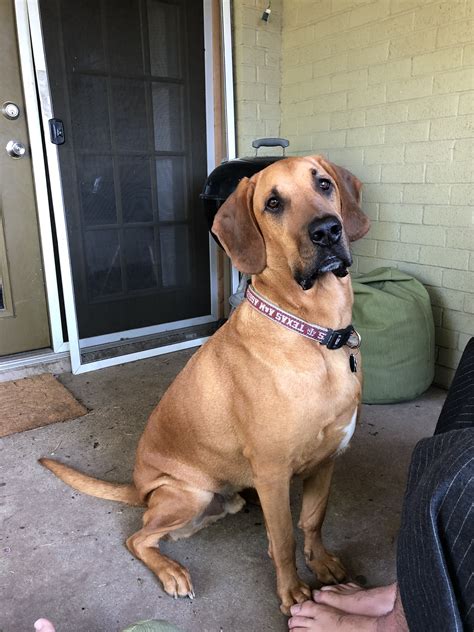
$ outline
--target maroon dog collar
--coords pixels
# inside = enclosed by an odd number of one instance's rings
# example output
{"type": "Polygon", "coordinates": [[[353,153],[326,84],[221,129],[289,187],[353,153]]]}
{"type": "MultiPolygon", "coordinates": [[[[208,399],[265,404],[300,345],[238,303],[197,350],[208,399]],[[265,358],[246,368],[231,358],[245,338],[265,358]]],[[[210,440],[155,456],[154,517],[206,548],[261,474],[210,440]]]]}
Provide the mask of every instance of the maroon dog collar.
{"type": "Polygon", "coordinates": [[[351,348],[356,348],[360,347],[361,337],[351,324],[344,329],[335,330],[307,322],[283,310],[263,297],[249,284],[247,287],[245,295],[247,300],[254,309],[268,318],[290,330],[316,341],[330,349],[338,349],[345,345],[351,348]]]}

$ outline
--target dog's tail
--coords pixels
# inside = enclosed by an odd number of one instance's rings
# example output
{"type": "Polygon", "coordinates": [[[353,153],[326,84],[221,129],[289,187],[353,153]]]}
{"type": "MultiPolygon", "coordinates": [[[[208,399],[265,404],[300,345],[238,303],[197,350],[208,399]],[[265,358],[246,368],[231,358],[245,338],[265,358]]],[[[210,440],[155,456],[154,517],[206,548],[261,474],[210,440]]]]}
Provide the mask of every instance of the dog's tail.
{"type": "Polygon", "coordinates": [[[122,502],[134,506],[144,506],[143,502],[140,498],[137,489],[133,483],[127,484],[113,483],[100,480],[84,474],[66,465],[52,459],[46,458],[42,458],[38,460],[41,465],[48,469],[64,482],[73,488],[88,495],[99,498],[122,502]]]}

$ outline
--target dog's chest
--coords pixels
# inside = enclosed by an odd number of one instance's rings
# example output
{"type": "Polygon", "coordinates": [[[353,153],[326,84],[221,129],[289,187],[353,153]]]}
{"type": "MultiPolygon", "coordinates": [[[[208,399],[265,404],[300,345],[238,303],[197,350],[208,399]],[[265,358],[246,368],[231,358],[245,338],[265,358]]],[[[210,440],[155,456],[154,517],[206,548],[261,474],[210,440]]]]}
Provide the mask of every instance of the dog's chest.
{"type": "Polygon", "coordinates": [[[356,425],[357,413],[357,407],[354,411],[352,416],[348,424],[342,429],[343,435],[336,453],[339,454],[343,452],[347,448],[352,437],[354,433],[356,425]]]}
{"type": "Polygon", "coordinates": [[[324,406],[314,411],[313,415],[308,415],[303,432],[299,434],[297,442],[295,442],[293,456],[294,472],[299,474],[310,471],[320,462],[329,458],[337,456],[347,449],[355,431],[358,410],[357,401],[352,400],[350,404],[330,410],[324,406]]]}

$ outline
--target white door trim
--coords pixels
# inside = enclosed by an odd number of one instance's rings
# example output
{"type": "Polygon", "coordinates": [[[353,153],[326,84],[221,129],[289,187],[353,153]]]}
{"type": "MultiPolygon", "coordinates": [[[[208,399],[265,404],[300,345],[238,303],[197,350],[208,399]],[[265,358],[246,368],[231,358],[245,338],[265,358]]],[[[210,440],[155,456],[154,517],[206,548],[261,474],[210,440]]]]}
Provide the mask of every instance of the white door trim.
{"type": "MultiPolygon", "coordinates": [[[[221,0],[222,31],[223,43],[224,89],[225,101],[227,159],[231,160],[236,158],[236,140],[234,87],[233,70],[232,39],[232,19],[231,0],[221,0]]],[[[238,287],[240,278],[238,270],[231,266],[231,293],[235,293],[238,287]]]]}
{"type": "Polygon", "coordinates": [[[233,66],[232,43],[232,19],[231,0],[221,0],[221,23],[223,50],[224,84],[224,88],[226,132],[227,159],[231,160],[236,158],[236,136],[235,119],[233,66]]]}
{"type": "MultiPolygon", "coordinates": [[[[18,29],[18,35],[32,155],[34,162],[34,173],[40,223],[50,321],[54,352],[62,352],[69,348],[73,373],[80,373],[170,352],[202,344],[205,339],[198,339],[99,361],[82,364],[80,348],[181,328],[217,319],[217,265],[216,246],[213,240],[209,238],[212,313],[208,316],[86,339],[79,340],[70,261],[57,147],[49,142],[49,120],[53,114],[41,27],[38,0],[15,0],[18,29]],[[42,123],[50,182],[50,186],[59,250],[59,256],[69,342],[64,341],[62,330],[59,296],[54,256],[52,231],[40,119],[42,123]],[[41,111],[37,109],[36,84],[40,95],[41,111]]],[[[214,168],[214,123],[213,100],[212,33],[212,0],[203,0],[205,33],[206,128],[208,147],[208,172],[214,168]]],[[[232,64],[230,20],[231,13],[229,0],[221,0],[221,10],[226,73],[226,90],[225,97],[227,145],[231,156],[231,150],[235,155],[235,132],[232,73],[229,80],[227,70],[232,64]]]]}

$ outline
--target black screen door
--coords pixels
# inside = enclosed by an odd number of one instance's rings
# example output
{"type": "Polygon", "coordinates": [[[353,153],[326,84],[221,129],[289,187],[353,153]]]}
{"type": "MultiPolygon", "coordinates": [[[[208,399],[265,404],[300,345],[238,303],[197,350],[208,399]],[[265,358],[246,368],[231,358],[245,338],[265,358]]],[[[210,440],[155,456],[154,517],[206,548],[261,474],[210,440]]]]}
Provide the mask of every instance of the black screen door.
{"type": "Polygon", "coordinates": [[[208,233],[200,205],[199,194],[206,176],[207,156],[206,143],[203,0],[40,0],[40,9],[54,116],[64,123],[65,143],[58,147],[72,267],[79,335],[83,338],[209,315],[211,311],[209,248],[208,233]]]}

